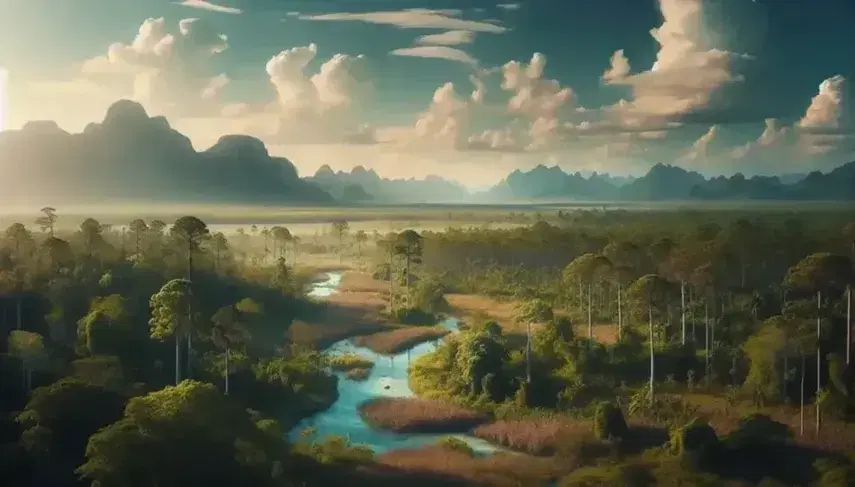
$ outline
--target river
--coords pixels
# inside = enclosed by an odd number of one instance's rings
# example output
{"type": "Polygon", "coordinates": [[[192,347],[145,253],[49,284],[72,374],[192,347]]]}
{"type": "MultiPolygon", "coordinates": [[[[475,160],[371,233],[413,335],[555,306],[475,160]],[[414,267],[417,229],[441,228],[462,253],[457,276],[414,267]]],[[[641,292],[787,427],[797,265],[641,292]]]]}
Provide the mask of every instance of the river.
{"type": "MultiPolygon", "coordinates": [[[[384,397],[414,397],[408,383],[408,368],[410,362],[436,349],[437,343],[426,342],[398,355],[390,356],[377,354],[366,348],[354,346],[349,340],[343,340],[326,349],[332,353],[354,353],[373,360],[375,364],[368,378],[363,381],[354,381],[346,378],[344,373],[335,373],[339,378],[338,385],[339,399],[328,409],[302,421],[289,433],[292,441],[298,439],[301,432],[307,428],[314,428],[319,438],[330,435],[341,435],[349,438],[352,443],[367,446],[379,454],[398,449],[418,447],[435,443],[441,438],[450,435],[421,434],[405,434],[376,430],[363,421],[358,410],[359,405],[369,400],[384,397]]],[[[315,284],[309,296],[317,298],[327,297],[336,292],[341,281],[342,273],[327,273],[327,279],[315,284]]],[[[490,443],[467,435],[451,435],[464,441],[478,454],[488,455],[501,450],[490,443]]],[[[449,317],[440,324],[454,333],[458,332],[458,320],[449,317]]]]}

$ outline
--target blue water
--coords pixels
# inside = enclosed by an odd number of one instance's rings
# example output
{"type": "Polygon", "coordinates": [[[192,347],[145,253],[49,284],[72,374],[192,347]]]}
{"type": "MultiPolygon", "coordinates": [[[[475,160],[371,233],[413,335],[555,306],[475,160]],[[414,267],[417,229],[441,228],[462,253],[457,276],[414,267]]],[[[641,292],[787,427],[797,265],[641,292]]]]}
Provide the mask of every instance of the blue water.
{"type": "MultiPolygon", "coordinates": [[[[369,377],[363,381],[354,381],[346,378],[344,373],[336,373],[339,378],[338,386],[339,398],[329,409],[304,420],[293,429],[289,435],[292,441],[297,440],[304,429],[314,427],[319,437],[337,435],[349,437],[352,443],[367,446],[379,454],[398,449],[417,447],[435,443],[439,439],[448,435],[402,434],[375,430],[363,421],[358,410],[359,405],[371,399],[382,397],[410,397],[414,395],[408,384],[408,364],[419,357],[436,349],[438,342],[429,342],[418,345],[406,352],[393,356],[376,354],[369,349],[355,346],[348,340],[342,340],[327,349],[332,353],[354,353],[372,360],[375,364],[369,377]]],[[[341,280],[341,273],[329,273],[326,281],[316,283],[309,295],[318,298],[326,297],[336,292],[341,280]]],[[[478,454],[490,454],[500,449],[482,440],[466,435],[452,435],[468,443],[478,454]]],[[[459,330],[457,319],[450,318],[440,324],[455,333],[459,330]]]]}

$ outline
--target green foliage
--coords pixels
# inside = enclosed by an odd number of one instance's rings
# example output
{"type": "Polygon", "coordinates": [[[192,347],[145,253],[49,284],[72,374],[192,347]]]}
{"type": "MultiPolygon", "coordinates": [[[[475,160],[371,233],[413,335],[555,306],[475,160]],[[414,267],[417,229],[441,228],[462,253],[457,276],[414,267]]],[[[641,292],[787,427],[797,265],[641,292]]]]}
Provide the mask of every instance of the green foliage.
{"type": "Polygon", "coordinates": [[[78,321],[78,347],[93,355],[117,355],[122,353],[129,340],[130,324],[131,316],[126,304],[125,298],[117,294],[104,297],[97,297],[92,300],[88,314],[78,321]]]}
{"type": "Polygon", "coordinates": [[[621,409],[613,403],[609,402],[598,403],[594,418],[594,433],[597,438],[605,440],[620,439],[626,438],[627,434],[629,430],[621,409]]]}
{"type": "Polygon", "coordinates": [[[729,445],[735,448],[745,448],[749,447],[760,448],[771,445],[778,445],[786,443],[793,437],[793,433],[787,425],[775,421],[765,414],[754,413],[741,418],[737,427],[727,438],[726,441],[729,445]]]}
{"type": "Polygon", "coordinates": [[[184,279],[175,279],[164,284],[160,291],[152,296],[150,301],[151,313],[151,318],[149,322],[152,338],[164,340],[176,335],[180,336],[189,332],[191,305],[191,281],[184,279]]]}
{"type": "Polygon", "coordinates": [[[781,378],[779,373],[778,360],[784,352],[787,345],[786,332],[774,322],[765,325],[745,342],[742,347],[750,363],[750,367],[743,386],[754,397],[757,404],[762,406],[767,398],[776,398],[779,393],[781,378]]]}
{"type": "Polygon", "coordinates": [[[456,437],[450,436],[446,436],[437,441],[437,445],[441,447],[465,454],[471,457],[475,457],[475,451],[464,441],[456,437]]]}
{"type": "Polygon", "coordinates": [[[243,409],[220,394],[213,385],[191,381],[185,381],[178,385],[132,399],[128,404],[121,419],[91,436],[86,449],[86,460],[77,471],[86,479],[105,487],[127,485],[158,485],[162,487],[211,484],[222,485],[237,485],[249,482],[258,486],[275,485],[271,473],[280,471],[284,445],[281,440],[276,441],[269,435],[269,428],[261,429],[243,409]],[[159,452],[155,455],[141,455],[140,452],[159,452]]]}
{"type": "Polygon", "coordinates": [[[353,353],[346,354],[337,354],[329,358],[329,364],[334,370],[345,371],[356,369],[369,369],[374,366],[374,362],[369,359],[353,353]]]}

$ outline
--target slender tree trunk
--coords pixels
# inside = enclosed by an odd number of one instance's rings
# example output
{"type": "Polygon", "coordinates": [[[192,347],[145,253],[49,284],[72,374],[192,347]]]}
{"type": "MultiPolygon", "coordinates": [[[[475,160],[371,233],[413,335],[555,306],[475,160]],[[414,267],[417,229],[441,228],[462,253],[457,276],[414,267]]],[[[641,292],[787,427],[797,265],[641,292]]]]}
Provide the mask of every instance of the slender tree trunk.
{"type": "Polygon", "coordinates": [[[411,259],[408,251],[406,255],[406,279],[405,283],[406,289],[406,297],[407,307],[410,308],[412,307],[411,303],[410,294],[410,277],[411,259]]]}
{"type": "Polygon", "coordinates": [[[682,345],[686,345],[686,329],[685,296],[685,281],[681,280],[681,325],[682,329],[681,334],[681,341],[682,345]]]}
{"type": "Polygon", "coordinates": [[[847,366],[850,362],[851,348],[851,330],[852,326],[851,319],[851,307],[852,303],[851,292],[851,285],[848,285],[846,294],[847,298],[846,327],[846,362],[847,366]]]}
{"type": "Polygon", "coordinates": [[[788,386],[787,376],[788,370],[788,354],[785,353],[783,363],[782,385],[782,389],[781,401],[783,402],[787,400],[788,386]]]}
{"type": "Polygon", "coordinates": [[[579,310],[580,314],[583,312],[584,308],[583,287],[582,278],[580,277],[578,278],[579,300],[579,310]]]}
{"type": "Polygon", "coordinates": [[[526,346],[526,372],[527,382],[531,384],[531,325],[529,321],[526,330],[527,337],[526,346]]]}
{"type": "Polygon", "coordinates": [[[816,327],[817,338],[816,365],[817,368],[816,373],[816,396],[815,400],[816,406],[816,422],[815,426],[817,435],[819,433],[821,425],[821,416],[820,405],[818,401],[821,389],[821,346],[820,342],[821,338],[821,292],[817,291],[817,316],[816,327]]]}
{"type": "Polygon", "coordinates": [[[393,248],[390,242],[389,251],[389,271],[390,293],[390,311],[393,315],[395,311],[395,304],[394,283],[395,279],[394,266],[394,259],[393,248]]]}
{"type": "Polygon", "coordinates": [[[806,367],[806,356],[802,353],[801,375],[800,386],[800,435],[804,436],[805,416],[804,412],[805,408],[805,389],[806,367]]]}
{"type": "Polygon", "coordinates": [[[710,373],[710,328],[709,311],[709,307],[708,302],[705,302],[705,324],[704,328],[705,334],[705,375],[707,383],[709,385],[710,373]]]}
{"type": "Polygon", "coordinates": [[[17,330],[22,330],[22,297],[19,292],[16,296],[16,326],[17,330]]]}
{"type": "Polygon", "coordinates": [[[225,351],[225,368],[224,372],[225,386],[225,395],[229,395],[229,388],[230,366],[230,348],[226,346],[225,351]]]}
{"type": "Polygon", "coordinates": [[[178,335],[176,333],[175,338],[175,385],[179,384],[181,380],[180,367],[180,340],[178,335]]]}
{"type": "Polygon", "coordinates": [[[186,370],[188,379],[192,379],[193,369],[192,365],[193,357],[192,335],[188,332],[186,337],[187,345],[186,370]]]}
{"type": "Polygon", "coordinates": [[[653,323],[652,306],[648,306],[649,330],[649,342],[650,364],[650,376],[649,380],[650,390],[650,402],[651,408],[654,404],[654,356],[654,342],[653,323]]]}
{"type": "Polygon", "coordinates": [[[593,288],[593,284],[589,282],[588,299],[588,338],[593,340],[592,317],[592,302],[593,288]]]}
{"type": "Polygon", "coordinates": [[[622,338],[622,309],[621,292],[622,294],[621,288],[621,284],[622,283],[618,282],[617,293],[617,303],[618,325],[618,340],[620,341],[622,338]]]}

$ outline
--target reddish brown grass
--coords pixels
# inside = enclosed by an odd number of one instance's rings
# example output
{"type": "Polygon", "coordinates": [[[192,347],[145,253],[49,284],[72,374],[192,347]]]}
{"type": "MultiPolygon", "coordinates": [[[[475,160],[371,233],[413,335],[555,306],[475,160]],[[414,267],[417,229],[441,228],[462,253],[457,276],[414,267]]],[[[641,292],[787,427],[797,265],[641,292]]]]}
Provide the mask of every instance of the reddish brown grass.
{"type": "Polygon", "coordinates": [[[403,433],[450,433],[465,432],[489,419],[485,414],[465,409],[445,401],[414,398],[383,398],[371,401],[360,406],[360,413],[367,423],[376,428],[403,433]]]}
{"type": "Polygon", "coordinates": [[[411,327],[405,327],[364,336],[355,337],[352,342],[358,346],[366,347],[377,353],[392,355],[400,353],[422,343],[436,340],[443,337],[450,332],[446,329],[440,326],[428,327],[422,327],[415,326],[411,327]]]}
{"type": "Polygon", "coordinates": [[[546,418],[541,419],[503,420],[479,426],[472,432],[475,436],[510,449],[535,455],[553,455],[561,445],[569,443],[575,438],[590,435],[592,431],[592,422],[585,420],[575,420],[568,418],[546,418]]]}
{"type": "Polygon", "coordinates": [[[522,485],[533,487],[547,485],[550,480],[567,474],[568,468],[555,459],[536,458],[520,454],[500,453],[487,457],[473,457],[465,453],[442,447],[425,447],[427,448],[398,450],[387,453],[378,457],[376,464],[368,468],[378,472],[387,469],[394,472],[410,474],[413,478],[430,477],[444,480],[432,485],[453,485],[515,487],[522,485]]]}

